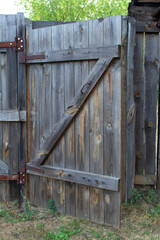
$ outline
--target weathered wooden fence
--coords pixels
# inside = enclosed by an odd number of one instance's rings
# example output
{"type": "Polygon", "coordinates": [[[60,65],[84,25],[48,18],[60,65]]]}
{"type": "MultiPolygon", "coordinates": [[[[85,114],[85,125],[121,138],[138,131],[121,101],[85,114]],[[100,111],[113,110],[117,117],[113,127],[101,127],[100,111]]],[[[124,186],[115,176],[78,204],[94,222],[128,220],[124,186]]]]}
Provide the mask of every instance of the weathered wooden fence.
{"type": "Polygon", "coordinates": [[[156,144],[157,81],[158,77],[157,67],[159,59],[157,42],[159,37],[155,34],[149,35],[142,33],[136,33],[136,22],[133,18],[119,16],[81,22],[70,23],[40,22],[32,22],[23,18],[23,14],[9,16],[0,15],[0,152],[0,201],[20,196],[20,192],[24,192],[25,188],[22,184],[25,179],[25,162],[27,174],[26,193],[32,204],[48,208],[48,202],[50,198],[54,199],[56,207],[60,212],[71,215],[114,226],[120,226],[120,209],[121,199],[128,199],[133,188],[134,184],[151,183],[155,184],[156,178],[155,170],[156,166],[155,156],[157,155],[156,144]],[[18,180],[19,188],[13,180],[18,180]]]}
{"type": "Polygon", "coordinates": [[[136,19],[136,46],[135,50],[134,71],[134,91],[136,111],[135,130],[135,160],[136,158],[135,167],[135,184],[150,185],[160,185],[160,181],[158,181],[158,177],[159,173],[158,169],[160,165],[157,153],[160,149],[158,146],[157,141],[159,137],[158,126],[158,106],[159,98],[158,94],[159,90],[159,60],[160,62],[159,53],[159,32],[158,21],[157,23],[159,17],[158,13],[159,11],[156,4],[158,2],[150,1],[149,7],[146,2],[141,5],[137,6],[137,2],[133,1],[132,2],[129,7],[129,15],[136,19]]]}
{"type": "MultiPolygon", "coordinates": [[[[19,51],[23,50],[23,46],[24,42],[21,42],[21,36],[24,40],[25,33],[24,22],[24,17],[22,13],[17,15],[0,15],[0,175],[6,174],[5,175],[9,174],[10,181],[17,178],[17,172],[20,170],[24,170],[25,166],[25,162],[27,158],[26,143],[26,130],[25,126],[26,116],[26,109],[25,100],[26,92],[25,85],[26,87],[24,75],[25,76],[24,66],[19,63],[18,59],[19,51]],[[18,35],[20,39],[15,39],[18,35]]],[[[14,180],[9,182],[0,182],[0,200],[9,200],[14,198],[18,196],[20,190],[23,188],[20,184],[17,188],[17,184],[14,180]]],[[[0,180],[6,178],[7,181],[7,176],[1,176],[0,180]]]]}

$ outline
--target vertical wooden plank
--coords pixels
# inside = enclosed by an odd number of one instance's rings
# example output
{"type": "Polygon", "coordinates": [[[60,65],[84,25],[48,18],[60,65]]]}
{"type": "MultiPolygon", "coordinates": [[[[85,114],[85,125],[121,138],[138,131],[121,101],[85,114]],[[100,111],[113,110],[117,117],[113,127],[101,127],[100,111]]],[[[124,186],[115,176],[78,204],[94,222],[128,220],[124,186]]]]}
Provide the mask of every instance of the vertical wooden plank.
{"type": "Polygon", "coordinates": [[[143,172],[145,159],[146,158],[145,153],[145,130],[144,123],[145,125],[144,116],[144,108],[145,104],[144,99],[145,84],[144,79],[144,74],[143,51],[144,47],[143,46],[144,38],[144,34],[142,33],[136,33],[136,46],[135,51],[134,72],[134,85],[135,105],[136,109],[135,130],[135,155],[136,159],[135,164],[135,174],[139,175],[143,175],[144,171],[143,172]]]}
{"type": "MultiPolygon", "coordinates": [[[[8,96],[7,91],[8,87],[7,76],[7,55],[5,54],[6,55],[1,55],[1,109],[3,110],[8,109],[8,96]]],[[[9,127],[8,123],[1,123],[2,129],[2,160],[8,167],[9,169],[9,164],[8,145],[8,138],[9,140],[8,131],[9,127]]],[[[1,200],[5,201],[6,200],[10,200],[10,191],[9,182],[7,183],[0,183],[0,191],[3,192],[3,195],[1,195],[1,200]]],[[[5,26],[7,29],[7,20],[5,15],[1,15],[1,19],[0,36],[0,40],[2,41],[6,41],[6,31],[5,26]]]]}
{"type": "MultiPolygon", "coordinates": [[[[88,122],[89,118],[88,103],[86,103],[81,112],[79,116],[78,115],[75,121],[75,148],[76,168],[78,170],[85,171],[89,171],[89,127],[88,122]]],[[[85,186],[79,185],[77,183],[76,187],[74,194],[74,205],[76,213],[75,213],[77,217],[80,217],[88,219],[89,217],[89,188],[85,186]]],[[[74,24],[74,38],[73,43],[74,48],[83,48],[88,47],[88,22],[78,22],[74,24]]],[[[88,74],[88,63],[89,62],[86,61],[82,62],[78,62],[74,63],[74,67],[75,87],[75,93],[78,91],[81,85],[86,78],[88,74]]],[[[68,201],[68,207],[69,205],[69,199],[68,201]]]]}
{"type": "MultiPolygon", "coordinates": [[[[104,169],[103,173],[106,175],[120,177],[121,150],[121,65],[119,59],[112,64],[112,65],[105,74],[104,79],[104,93],[103,91],[104,99],[104,169]]],[[[114,192],[104,191],[104,203],[105,209],[104,214],[105,224],[114,226],[119,227],[120,223],[120,192],[114,192]]],[[[116,44],[121,44],[121,31],[122,31],[121,27],[122,21],[121,16],[106,18],[104,22],[104,45],[108,46],[116,44]]]]}
{"type": "MultiPolygon", "coordinates": [[[[17,107],[19,111],[22,110],[26,110],[26,88],[25,69],[25,65],[23,64],[19,64],[19,61],[18,64],[18,97],[17,95],[18,101],[18,105],[17,107]]],[[[20,124],[19,122],[19,136],[20,134],[19,143],[18,156],[19,166],[19,170],[25,170],[25,165],[27,157],[26,144],[26,123],[21,122],[20,124]]],[[[22,13],[18,13],[17,16],[17,36],[23,38],[24,50],[25,48],[25,31],[24,14],[22,13]]],[[[19,185],[19,207],[22,208],[23,200],[23,195],[26,195],[25,190],[26,192],[26,186],[24,185],[19,185]]],[[[19,54],[18,52],[18,56],[19,58],[19,54]]]]}
{"type": "Polygon", "coordinates": [[[126,117],[127,115],[126,124],[126,140],[127,144],[126,153],[126,199],[128,199],[131,195],[131,193],[134,187],[135,166],[135,114],[135,110],[134,93],[133,89],[134,89],[133,79],[134,67],[134,55],[135,37],[136,27],[135,20],[132,18],[128,17],[128,37],[127,42],[128,40],[127,47],[127,83],[126,81],[127,90],[126,103],[127,101],[126,112],[126,117]]]}
{"type": "Polygon", "coordinates": [[[145,82],[146,80],[145,87],[145,123],[146,145],[146,149],[145,170],[145,174],[148,175],[155,175],[155,165],[156,151],[155,144],[156,140],[157,112],[157,84],[159,72],[158,70],[159,48],[159,34],[147,34],[146,32],[145,37],[145,63],[144,67],[145,75],[145,82]]]}
{"type": "MultiPolygon", "coordinates": [[[[40,112],[40,147],[41,149],[41,144],[43,144],[47,136],[49,135],[51,126],[51,100],[50,102],[51,96],[51,64],[44,64],[41,66],[40,64],[38,67],[39,80],[40,90],[39,94],[40,112]]],[[[40,192],[40,197],[39,202],[40,200],[40,206],[44,207],[48,206],[48,201],[49,201],[48,197],[51,197],[52,193],[51,194],[52,186],[52,180],[50,179],[40,178],[39,186],[40,192]]],[[[51,28],[41,28],[43,29],[39,29],[39,40],[38,38],[39,44],[38,50],[39,52],[46,51],[50,51],[52,46],[52,37],[51,28]]]]}
{"type": "MultiPolygon", "coordinates": [[[[7,85],[8,83],[7,91],[8,105],[8,109],[17,109],[18,101],[17,96],[18,92],[18,88],[17,61],[17,54],[14,48],[8,48],[7,51],[7,85]]],[[[18,169],[18,156],[19,136],[19,128],[18,123],[9,123],[8,126],[8,137],[9,135],[8,142],[8,147],[9,167],[9,173],[12,174],[17,173],[18,169]]],[[[16,22],[17,24],[17,19],[16,15],[10,15],[6,16],[6,41],[14,41],[17,33],[17,29],[16,22]]],[[[15,182],[10,182],[10,191],[11,199],[17,198],[18,196],[18,192],[17,183],[15,182]]]]}
{"type": "MultiPolygon", "coordinates": [[[[90,159],[89,168],[90,172],[99,174],[103,174],[103,103],[103,78],[101,81],[96,87],[90,97],[89,102],[89,129],[90,135],[89,133],[90,140],[89,138],[90,150],[90,159]]],[[[104,207],[103,190],[101,189],[90,188],[90,199],[89,197],[90,204],[90,220],[93,221],[100,223],[104,223],[104,207]]],[[[100,19],[102,20],[94,20],[89,22],[89,47],[94,47],[103,46],[104,44],[104,19],[100,19]]],[[[95,63],[94,61],[90,63],[90,70],[92,69],[95,63]]]]}
{"type": "MultiPolygon", "coordinates": [[[[28,137],[31,139],[28,139],[28,148],[30,156],[28,156],[29,159],[33,159],[35,155],[38,151],[40,147],[40,109],[39,104],[40,106],[39,95],[40,89],[39,72],[39,68],[37,64],[36,65],[32,65],[28,67],[27,72],[27,81],[29,85],[28,92],[27,100],[28,106],[28,111],[30,111],[30,115],[28,115],[28,137]],[[30,119],[30,124],[29,122],[30,119]]],[[[34,205],[38,205],[40,200],[39,191],[36,190],[40,188],[39,187],[40,178],[38,177],[30,175],[30,199],[32,204],[34,205]]],[[[32,30],[30,25],[28,29],[28,35],[29,45],[27,50],[30,52],[34,51],[38,52],[39,46],[39,34],[38,30],[32,30]]]]}
{"type": "MultiPolygon", "coordinates": [[[[158,129],[157,133],[158,131],[157,151],[157,182],[156,184],[159,189],[160,187],[160,65],[159,67],[159,72],[158,87],[158,129]]],[[[159,60],[160,58],[160,36],[159,38],[159,60]]]]}
{"type": "MultiPolygon", "coordinates": [[[[7,57],[6,53],[1,53],[0,60],[0,107],[2,110],[5,109],[5,104],[7,104],[7,97],[5,93],[5,92],[7,88],[7,57]]],[[[6,124],[2,123],[0,123],[0,133],[1,131],[0,138],[1,142],[0,143],[0,160],[4,161],[6,165],[7,164],[8,166],[8,149],[3,147],[6,145],[7,148],[8,144],[8,127],[6,124]],[[6,156],[4,159],[4,151],[6,156]]],[[[9,182],[7,183],[2,183],[1,181],[0,186],[0,193],[1,191],[0,200],[3,201],[8,200],[10,199],[9,186],[9,182]]],[[[5,35],[6,17],[3,15],[1,15],[0,19],[1,23],[0,30],[0,41],[5,41],[5,35]]]]}
{"type": "MultiPolygon", "coordinates": [[[[51,86],[52,92],[52,106],[51,110],[52,118],[52,126],[53,126],[60,120],[62,115],[64,112],[64,106],[65,90],[64,83],[65,85],[64,78],[64,65],[63,63],[61,64],[53,64],[52,67],[52,88],[51,86]]],[[[53,190],[52,194],[52,197],[55,202],[56,207],[59,212],[64,213],[65,213],[65,183],[61,181],[52,180],[52,185],[53,190]]],[[[48,163],[56,167],[64,167],[65,165],[65,140],[63,136],[62,139],[53,152],[50,157],[48,163]]],[[[63,50],[64,43],[63,42],[63,37],[64,35],[63,30],[63,26],[54,26],[56,27],[52,27],[52,50],[63,50]]]]}
{"type": "MultiPolygon", "coordinates": [[[[65,139],[65,167],[71,169],[75,169],[76,164],[75,147],[75,133],[74,124],[73,122],[67,131],[66,130],[65,139]]],[[[68,107],[72,99],[75,95],[75,91],[74,68],[74,63],[65,63],[64,65],[65,85],[65,109],[68,107]]],[[[66,195],[66,213],[75,216],[75,184],[70,184],[66,183],[66,187],[65,191],[66,195]],[[71,202],[70,200],[70,196],[72,196],[73,197],[72,202],[72,209],[70,206],[71,202]],[[69,193],[71,194],[69,196],[68,192],[69,193]]],[[[74,41],[73,34],[74,36],[73,28],[73,24],[63,25],[63,30],[64,34],[63,39],[64,49],[72,49],[74,45],[74,41]]]]}
{"type": "MultiPolygon", "coordinates": [[[[4,105],[5,97],[4,97],[6,93],[5,92],[6,88],[5,88],[7,80],[7,57],[6,53],[1,53],[0,56],[0,109],[4,110],[3,109],[4,105]]],[[[0,123],[0,159],[2,162],[3,160],[5,164],[8,165],[8,148],[7,150],[8,142],[8,132],[4,123],[0,123]],[[6,132],[5,130],[6,128],[6,132]]],[[[0,193],[1,191],[0,197],[0,201],[3,201],[10,200],[9,183],[2,183],[1,181],[0,186],[0,193]]],[[[0,173],[3,174],[3,171],[0,170],[0,173]]]]}
{"type": "MultiPolygon", "coordinates": [[[[121,89],[122,93],[121,94],[121,117],[122,119],[126,119],[126,112],[125,108],[126,104],[126,81],[127,77],[126,74],[127,60],[126,55],[127,57],[127,35],[128,31],[127,26],[128,26],[127,17],[123,17],[122,24],[122,33],[121,40],[122,38],[121,47],[121,89]]],[[[121,123],[121,175],[120,179],[121,179],[120,183],[121,201],[124,201],[125,199],[125,190],[126,180],[125,178],[126,170],[125,151],[127,147],[125,143],[126,143],[126,136],[125,127],[126,125],[125,120],[122,120],[121,123]]]]}

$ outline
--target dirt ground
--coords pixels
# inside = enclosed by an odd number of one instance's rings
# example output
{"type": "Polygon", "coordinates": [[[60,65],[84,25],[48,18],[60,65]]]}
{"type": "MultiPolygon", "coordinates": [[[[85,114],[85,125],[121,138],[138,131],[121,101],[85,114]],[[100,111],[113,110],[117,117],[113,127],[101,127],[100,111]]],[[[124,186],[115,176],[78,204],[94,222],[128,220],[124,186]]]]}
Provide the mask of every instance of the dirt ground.
{"type": "Polygon", "coordinates": [[[102,225],[95,224],[88,221],[74,218],[55,213],[55,209],[52,205],[49,209],[42,209],[31,206],[27,200],[25,211],[23,214],[19,212],[17,201],[4,203],[0,202],[0,240],[31,239],[29,240],[38,239],[50,240],[54,239],[57,240],[61,239],[65,240],[95,239],[108,239],[112,240],[127,239],[136,240],[141,239],[148,240],[160,240],[160,191],[151,190],[142,192],[142,193],[136,190],[129,203],[122,203],[121,224],[121,229],[116,229],[102,225]]]}

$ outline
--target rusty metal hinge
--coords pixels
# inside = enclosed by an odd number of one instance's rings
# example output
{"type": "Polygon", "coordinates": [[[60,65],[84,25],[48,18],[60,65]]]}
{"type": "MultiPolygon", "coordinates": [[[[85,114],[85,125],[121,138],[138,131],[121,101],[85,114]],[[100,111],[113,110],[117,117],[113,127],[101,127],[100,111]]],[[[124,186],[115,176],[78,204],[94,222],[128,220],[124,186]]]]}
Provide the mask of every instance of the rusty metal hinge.
{"type": "Polygon", "coordinates": [[[21,52],[19,56],[19,63],[26,63],[26,60],[32,60],[41,59],[45,59],[45,54],[40,54],[42,55],[38,54],[40,55],[29,55],[24,52],[21,52]]]}
{"type": "Polygon", "coordinates": [[[0,181],[17,181],[17,184],[25,184],[26,179],[26,175],[25,170],[21,170],[23,171],[19,171],[16,175],[7,175],[9,174],[0,175],[0,181]]]}
{"type": "Polygon", "coordinates": [[[0,42],[0,48],[15,48],[15,52],[16,51],[20,52],[23,51],[24,47],[24,43],[23,38],[19,37],[15,37],[15,41],[13,42],[0,42]]]}

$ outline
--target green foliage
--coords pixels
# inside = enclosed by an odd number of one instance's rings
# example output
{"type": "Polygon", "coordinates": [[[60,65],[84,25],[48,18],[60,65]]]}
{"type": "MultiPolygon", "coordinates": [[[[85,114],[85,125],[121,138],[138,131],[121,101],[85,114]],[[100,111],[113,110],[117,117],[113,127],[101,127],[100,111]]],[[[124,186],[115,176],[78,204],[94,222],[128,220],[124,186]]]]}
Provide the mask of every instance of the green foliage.
{"type": "Polygon", "coordinates": [[[28,13],[31,20],[38,21],[36,20],[42,21],[46,20],[51,21],[79,21],[104,17],[118,15],[127,15],[127,11],[129,0],[120,0],[116,1],[112,0],[98,0],[100,1],[94,0],[60,0],[62,1],[56,0],[16,0],[17,4],[23,6],[26,12],[27,13],[28,13]]]}
{"type": "Polygon", "coordinates": [[[49,205],[49,209],[51,210],[52,214],[55,214],[57,211],[56,206],[55,208],[55,203],[53,199],[51,199],[48,201],[49,205]]]}
{"type": "Polygon", "coordinates": [[[149,207],[146,209],[145,210],[147,214],[148,217],[156,217],[160,218],[160,190],[149,189],[146,191],[139,190],[137,189],[133,189],[131,196],[130,203],[136,207],[142,206],[143,203],[146,203],[149,207]]]}
{"type": "Polygon", "coordinates": [[[130,203],[134,205],[137,205],[138,208],[140,206],[142,202],[141,202],[143,194],[142,191],[137,190],[139,189],[134,188],[131,194],[130,203]]]}
{"type": "Polygon", "coordinates": [[[4,210],[2,206],[0,206],[0,217],[5,217],[6,215],[6,213],[5,208],[4,210]]]}
{"type": "Polygon", "coordinates": [[[79,235],[79,234],[81,231],[80,223],[76,220],[73,220],[71,224],[70,222],[70,225],[61,225],[56,233],[55,233],[52,231],[48,232],[44,235],[44,239],[47,240],[70,240],[73,238],[69,238],[73,235],[79,235]]]}

